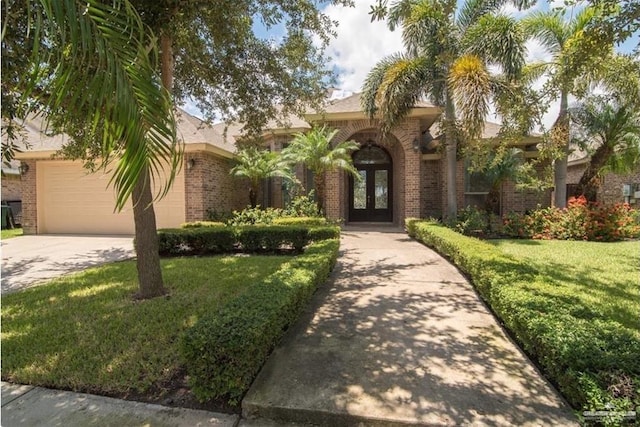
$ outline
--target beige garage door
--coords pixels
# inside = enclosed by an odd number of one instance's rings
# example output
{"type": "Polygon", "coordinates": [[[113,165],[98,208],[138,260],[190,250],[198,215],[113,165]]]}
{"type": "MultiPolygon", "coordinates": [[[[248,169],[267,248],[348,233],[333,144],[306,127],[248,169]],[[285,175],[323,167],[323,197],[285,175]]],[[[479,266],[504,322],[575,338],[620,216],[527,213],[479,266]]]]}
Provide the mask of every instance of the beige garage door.
{"type": "MultiPolygon", "coordinates": [[[[121,213],[114,213],[115,199],[113,188],[107,187],[110,177],[101,171],[89,175],[78,162],[58,161],[38,161],[37,166],[37,191],[38,233],[97,234],[134,234],[134,224],[131,203],[129,203],[121,213]]],[[[184,177],[181,172],[177,177],[171,190],[164,199],[154,205],[158,228],[177,227],[185,221],[184,177]]]]}

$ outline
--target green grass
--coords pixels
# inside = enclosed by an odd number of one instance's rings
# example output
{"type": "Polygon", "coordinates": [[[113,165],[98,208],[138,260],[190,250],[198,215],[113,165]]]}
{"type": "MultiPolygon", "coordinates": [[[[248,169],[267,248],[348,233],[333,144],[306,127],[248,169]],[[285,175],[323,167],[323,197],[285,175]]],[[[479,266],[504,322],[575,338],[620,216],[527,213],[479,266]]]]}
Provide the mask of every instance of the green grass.
{"type": "Polygon", "coordinates": [[[131,298],[137,288],[135,263],[123,262],[92,269],[71,277],[60,279],[46,285],[2,297],[2,379],[13,382],[104,394],[119,394],[156,392],[182,371],[178,346],[181,335],[206,313],[216,310],[277,270],[292,257],[280,256],[256,256],[248,257],[221,256],[206,258],[175,258],[162,261],[165,283],[170,291],[169,297],[137,302],[131,298]]]}
{"type": "Polygon", "coordinates": [[[0,239],[4,240],[20,236],[24,235],[23,234],[23,229],[21,228],[15,228],[11,229],[3,229],[1,230],[0,239]]]}
{"type": "MultiPolygon", "coordinates": [[[[445,255],[470,277],[477,290],[524,349],[579,413],[584,410],[599,411],[612,407],[619,411],[634,410],[640,403],[640,290],[638,286],[640,255],[637,241],[609,243],[574,241],[503,240],[486,242],[464,236],[434,223],[412,220],[407,223],[410,234],[445,255]]],[[[606,423],[615,424],[621,420],[611,419],[606,423]]]]}
{"type": "Polygon", "coordinates": [[[574,312],[581,310],[590,312],[595,317],[614,321],[640,334],[640,292],[639,281],[640,253],[638,241],[615,242],[609,243],[577,241],[499,240],[490,242],[504,252],[526,262],[549,280],[539,283],[536,292],[572,308],[574,312]]]}

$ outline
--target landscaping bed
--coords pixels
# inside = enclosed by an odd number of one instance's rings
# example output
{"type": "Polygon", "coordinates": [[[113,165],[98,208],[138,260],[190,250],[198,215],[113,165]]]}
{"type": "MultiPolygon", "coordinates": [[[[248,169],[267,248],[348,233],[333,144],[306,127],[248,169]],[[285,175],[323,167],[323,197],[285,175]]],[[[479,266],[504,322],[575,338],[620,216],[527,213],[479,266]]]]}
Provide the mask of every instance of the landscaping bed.
{"type": "MultiPolygon", "coordinates": [[[[337,256],[338,240],[328,240],[310,244],[303,254],[296,256],[219,256],[163,259],[162,266],[168,296],[138,302],[131,297],[137,287],[135,262],[127,261],[96,268],[18,293],[3,296],[2,321],[2,379],[7,381],[181,406],[220,410],[237,410],[228,403],[243,393],[237,386],[230,393],[221,392],[203,402],[195,397],[188,385],[198,383],[198,373],[192,371],[191,360],[184,350],[185,338],[193,327],[199,328],[203,319],[216,325],[211,332],[220,336],[215,318],[222,317],[226,333],[232,331],[244,340],[236,344],[252,351],[240,356],[245,358],[238,371],[248,386],[247,371],[256,372],[288,326],[295,320],[317,286],[325,280],[337,256]],[[251,335],[257,319],[279,319],[264,325],[260,336],[251,335]]],[[[213,350],[218,351],[218,361],[228,377],[234,377],[238,364],[231,363],[216,343],[214,347],[192,348],[190,355],[206,357],[213,350]]]]}
{"type": "Polygon", "coordinates": [[[433,222],[410,220],[407,226],[410,235],[432,247],[455,263],[469,277],[480,294],[527,353],[559,389],[572,406],[580,411],[632,411],[640,404],[640,335],[637,267],[640,263],[636,241],[609,243],[572,241],[498,240],[487,242],[464,236],[433,222]]]}

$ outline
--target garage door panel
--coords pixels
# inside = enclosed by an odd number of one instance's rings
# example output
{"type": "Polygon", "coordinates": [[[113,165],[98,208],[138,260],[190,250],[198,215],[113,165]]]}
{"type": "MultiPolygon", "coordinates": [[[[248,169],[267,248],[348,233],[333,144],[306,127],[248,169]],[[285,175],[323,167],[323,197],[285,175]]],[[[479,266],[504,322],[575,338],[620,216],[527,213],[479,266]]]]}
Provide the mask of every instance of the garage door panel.
{"type": "MultiPolygon", "coordinates": [[[[120,213],[114,212],[115,202],[115,193],[109,185],[110,176],[101,171],[92,174],[87,172],[78,162],[58,161],[42,161],[37,163],[38,205],[38,225],[39,233],[100,234],[134,234],[134,226],[131,202],[120,213]]],[[[184,221],[184,178],[181,172],[177,177],[172,188],[164,199],[154,204],[158,227],[175,227],[184,221]]]]}

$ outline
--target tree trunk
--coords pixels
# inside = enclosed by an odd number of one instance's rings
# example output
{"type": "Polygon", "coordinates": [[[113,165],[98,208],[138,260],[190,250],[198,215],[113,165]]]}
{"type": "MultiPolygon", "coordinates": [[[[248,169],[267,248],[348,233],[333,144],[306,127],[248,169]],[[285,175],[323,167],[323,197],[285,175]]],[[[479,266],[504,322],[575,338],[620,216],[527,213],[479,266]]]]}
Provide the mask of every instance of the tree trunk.
{"type": "Polygon", "coordinates": [[[555,160],[554,165],[554,205],[558,208],[566,208],[567,194],[566,190],[568,162],[569,142],[569,127],[568,104],[568,92],[564,89],[561,94],[560,111],[557,119],[553,126],[554,137],[558,138],[556,142],[561,146],[561,157],[555,160]]]}
{"type": "Polygon", "coordinates": [[[598,173],[607,163],[613,153],[613,149],[608,145],[602,144],[591,157],[589,164],[582,175],[574,193],[574,196],[584,195],[588,201],[596,201],[597,195],[597,191],[600,185],[598,178],[598,173]]]}
{"type": "Polygon", "coordinates": [[[251,207],[254,208],[257,206],[257,202],[258,190],[257,185],[251,185],[249,191],[249,199],[251,207]]]}
{"type": "MultiPolygon", "coordinates": [[[[139,290],[137,297],[141,299],[153,298],[167,293],[163,281],[159,255],[159,248],[152,192],[148,169],[144,169],[139,178],[132,193],[135,233],[135,246],[137,257],[136,265],[138,274],[139,290]]],[[[168,90],[172,90],[174,60],[173,62],[172,37],[163,31],[160,39],[161,49],[161,77],[163,86],[168,90]]]]}
{"type": "Polygon", "coordinates": [[[314,174],[314,185],[317,199],[318,211],[320,215],[324,215],[325,183],[325,172],[319,172],[314,174]]]}
{"type": "Polygon", "coordinates": [[[485,204],[485,210],[488,215],[494,214],[496,215],[500,215],[500,208],[501,184],[497,184],[492,186],[489,192],[486,197],[485,204]]]}
{"type": "Polygon", "coordinates": [[[139,292],[137,296],[141,299],[153,298],[165,294],[159,256],[159,247],[157,234],[155,213],[152,202],[153,198],[147,170],[145,170],[135,186],[132,195],[135,230],[135,248],[137,256],[137,267],[139,286],[139,292]]]}
{"type": "Polygon", "coordinates": [[[445,133],[446,155],[447,160],[446,165],[447,169],[446,173],[447,177],[447,210],[446,219],[455,219],[457,216],[457,193],[456,189],[457,155],[457,142],[455,128],[455,113],[453,101],[449,92],[447,90],[445,112],[445,133]]]}

